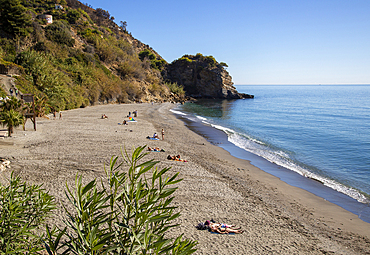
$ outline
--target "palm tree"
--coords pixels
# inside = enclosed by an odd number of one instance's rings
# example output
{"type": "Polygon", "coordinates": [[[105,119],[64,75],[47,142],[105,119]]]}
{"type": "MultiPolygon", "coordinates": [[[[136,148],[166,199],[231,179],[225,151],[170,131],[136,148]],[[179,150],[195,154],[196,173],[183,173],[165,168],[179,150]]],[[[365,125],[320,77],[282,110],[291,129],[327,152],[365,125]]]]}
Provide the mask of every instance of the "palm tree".
{"type": "Polygon", "coordinates": [[[36,115],[37,117],[41,117],[45,115],[48,108],[50,108],[50,106],[47,101],[48,101],[47,95],[46,97],[45,95],[40,97],[35,96],[35,107],[36,115]]]}
{"type": "Polygon", "coordinates": [[[16,111],[21,112],[22,110],[22,103],[20,99],[19,101],[16,97],[12,96],[10,99],[2,101],[2,103],[0,107],[1,111],[8,111],[12,109],[16,111]]]}
{"type": "Polygon", "coordinates": [[[9,109],[11,110],[7,110],[0,112],[0,121],[3,126],[7,126],[8,128],[8,136],[11,137],[11,135],[13,132],[13,128],[22,125],[24,121],[24,119],[23,115],[19,112],[18,112],[13,109],[9,109]]]}

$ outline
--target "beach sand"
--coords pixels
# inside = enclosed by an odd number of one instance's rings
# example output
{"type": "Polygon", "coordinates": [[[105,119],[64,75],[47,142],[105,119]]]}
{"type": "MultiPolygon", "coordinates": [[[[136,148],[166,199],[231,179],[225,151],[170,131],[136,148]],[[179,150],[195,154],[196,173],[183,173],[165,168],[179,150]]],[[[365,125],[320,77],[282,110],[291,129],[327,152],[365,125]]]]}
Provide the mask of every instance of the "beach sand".
{"type": "MultiPolygon", "coordinates": [[[[166,152],[151,152],[146,158],[160,160],[158,168],[171,167],[171,173],[180,172],[179,177],[183,179],[178,185],[179,189],[175,193],[174,203],[182,213],[176,222],[181,224],[168,234],[174,236],[183,233],[186,238],[198,241],[197,254],[370,254],[370,224],[361,220],[355,215],[334,204],[301,189],[291,186],[253,166],[247,161],[233,157],[223,149],[207,142],[205,138],[189,130],[186,125],[168,110],[176,105],[168,103],[162,104],[137,104],[103,105],[71,110],[63,112],[63,119],[39,118],[37,122],[37,131],[33,131],[33,125],[29,119],[24,132],[19,126],[12,137],[0,139],[0,157],[9,159],[11,168],[0,173],[0,181],[4,182],[13,170],[25,181],[38,184],[43,183],[43,187],[56,197],[58,204],[68,204],[64,193],[66,182],[73,188],[76,174],[82,175],[86,183],[90,180],[104,176],[104,165],[108,166],[112,156],[119,156],[125,147],[130,152],[132,148],[144,145],[163,148],[166,152]],[[210,219],[220,222],[241,226],[245,233],[236,235],[221,235],[195,229],[195,225],[210,219]],[[128,126],[118,125],[129,113],[138,110],[137,122],[129,122],[128,126]],[[162,127],[165,131],[164,140],[154,141],[145,138],[156,132],[160,136],[162,127]],[[175,155],[179,154],[189,162],[170,161],[166,159],[168,154],[175,155]],[[109,119],[101,119],[101,114],[106,114],[109,119]]],[[[60,208],[52,221],[60,225],[65,214],[60,208]]]]}

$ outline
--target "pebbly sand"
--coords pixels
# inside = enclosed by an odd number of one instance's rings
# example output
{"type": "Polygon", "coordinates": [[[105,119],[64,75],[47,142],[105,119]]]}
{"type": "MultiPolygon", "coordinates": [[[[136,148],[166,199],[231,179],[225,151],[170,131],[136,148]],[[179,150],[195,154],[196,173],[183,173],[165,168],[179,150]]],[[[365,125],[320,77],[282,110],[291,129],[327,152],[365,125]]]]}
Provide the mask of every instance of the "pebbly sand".
{"type": "MultiPolygon", "coordinates": [[[[191,131],[168,110],[175,105],[166,103],[164,104],[136,104],[104,105],[64,111],[62,119],[51,119],[40,118],[37,122],[37,132],[33,131],[33,123],[28,119],[25,132],[21,127],[16,129],[13,137],[0,139],[0,157],[9,159],[11,168],[0,173],[0,181],[4,182],[13,170],[26,181],[39,184],[43,183],[46,190],[56,197],[58,204],[68,204],[64,192],[66,183],[73,187],[76,174],[82,175],[85,181],[104,176],[104,165],[108,165],[112,155],[121,155],[121,148],[131,149],[135,147],[145,145],[163,148],[166,152],[151,152],[145,159],[154,158],[161,161],[158,168],[171,167],[172,173],[179,172],[182,179],[175,194],[174,204],[178,206],[182,216],[177,220],[181,225],[172,231],[170,235],[184,233],[185,237],[199,242],[196,254],[370,254],[370,224],[362,221],[355,215],[306,191],[289,185],[253,166],[247,161],[235,158],[221,148],[209,143],[202,137],[191,131]],[[195,225],[210,219],[239,226],[246,232],[236,235],[222,235],[196,230],[195,225]],[[128,126],[119,125],[128,113],[138,110],[137,122],[130,122],[128,126]],[[162,127],[165,131],[165,139],[158,141],[145,139],[156,131],[160,137],[162,127]],[[189,162],[170,161],[166,159],[168,154],[175,155],[179,154],[189,162]],[[106,114],[109,119],[101,119],[101,114],[106,114]]],[[[60,224],[64,215],[61,209],[56,212],[53,222],[60,224]]]]}

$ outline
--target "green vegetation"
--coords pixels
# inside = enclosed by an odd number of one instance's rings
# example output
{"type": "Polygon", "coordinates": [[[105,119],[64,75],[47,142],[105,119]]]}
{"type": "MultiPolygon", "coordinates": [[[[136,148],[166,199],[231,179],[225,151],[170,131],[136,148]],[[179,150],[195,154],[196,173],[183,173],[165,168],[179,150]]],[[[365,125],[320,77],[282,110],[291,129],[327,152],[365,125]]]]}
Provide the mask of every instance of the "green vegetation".
{"type": "Polygon", "coordinates": [[[0,23],[3,30],[8,33],[13,34],[17,36],[26,36],[32,31],[31,22],[31,15],[28,13],[26,8],[22,5],[21,0],[0,0],[0,23]]]}
{"type": "Polygon", "coordinates": [[[0,121],[3,126],[7,126],[8,128],[8,136],[10,137],[13,132],[14,127],[18,127],[24,123],[23,110],[21,101],[14,97],[12,97],[6,101],[2,101],[0,107],[0,121]]]}
{"type": "Polygon", "coordinates": [[[70,31],[69,24],[65,21],[56,21],[46,27],[45,30],[45,34],[47,38],[48,39],[59,44],[69,46],[67,47],[71,47],[74,45],[75,41],[72,37],[70,31]]]}
{"type": "Polygon", "coordinates": [[[82,176],[76,177],[74,190],[67,186],[66,194],[73,209],[69,210],[64,206],[67,219],[63,228],[45,226],[45,230],[40,228],[45,219],[55,217],[49,213],[55,208],[54,198],[38,186],[30,186],[21,182],[20,178],[12,175],[7,186],[0,186],[0,237],[0,252],[8,254],[12,252],[34,254],[44,248],[50,255],[62,254],[190,254],[196,251],[195,246],[197,242],[184,239],[182,235],[174,238],[165,237],[169,230],[177,226],[173,221],[181,215],[171,203],[175,199],[173,195],[177,188],[173,186],[182,180],[177,178],[179,173],[166,177],[170,168],[159,169],[155,166],[158,162],[152,160],[141,162],[147,153],[142,153],[146,146],[135,148],[130,156],[126,151],[123,155],[123,163],[118,163],[118,157],[112,157],[109,168],[105,169],[106,177],[101,179],[101,185],[96,179],[83,186],[82,176]],[[124,169],[125,165],[129,169],[124,169]]]}
{"type": "Polygon", "coordinates": [[[15,83],[21,93],[33,93],[39,98],[45,98],[45,113],[55,110],[64,110],[92,105],[98,102],[124,102],[141,101],[150,90],[154,87],[157,95],[167,96],[169,91],[160,74],[167,64],[165,60],[158,57],[149,50],[139,51],[145,45],[132,43],[134,39],[126,30],[127,22],[121,22],[121,28],[113,22],[114,18],[110,16],[109,12],[99,8],[94,10],[76,0],[65,1],[35,0],[0,0],[0,63],[17,66],[20,74],[15,83]],[[53,15],[53,24],[47,24],[43,18],[44,14],[53,15]],[[60,9],[54,8],[56,3],[64,7],[60,9]]]}
{"type": "Polygon", "coordinates": [[[166,86],[170,89],[170,91],[178,96],[183,97],[185,96],[185,92],[183,86],[180,85],[180,86],[175,82],[176,83],[166,82],[166,86]]]}
{"type": "Polygon", "coordinates": [[[200,68],[224,67],[228,67],[226,63],[222,62],[218,63],[214,57],[212,56],[204,56],[200,53],[198,53],[194,56],[195,55],[184,55],[180,58],[174,61],[173,63],[178,61],[184,63],[189,64],[193,62],[196,63],[196,64],[198,68],[202,67],[200,68]]]}
{"type": "Polygon", "coordinates": [[[150,61],[151,65],[152,68],[160,71],[163,69],[166,64],[166,61],[162,59],[157,59],[156,55],[149,50],[150,49],[145,49],[139,53],[139,57],[141,61],[150,61]]]}
{"type": "Polygon", "coordinates": [[[49,218],[52,211],[55,207],[55,199],[47,193],[40,185],[30,185],[25,182],[22,182],[20,178],[15,176],[13,172],[7,186],[0,186],[0,254],[36,254],[36,252],[43,250],[42,242],[38,235],[41,230],[40,226],[49,218]]]}
{"type": "Polygon", "coordinates": [[[185,55],[183,56],[176,61],[181,61],[185,63],[192,63],[192,59],[190,59],[188,55],[185,55]]]}

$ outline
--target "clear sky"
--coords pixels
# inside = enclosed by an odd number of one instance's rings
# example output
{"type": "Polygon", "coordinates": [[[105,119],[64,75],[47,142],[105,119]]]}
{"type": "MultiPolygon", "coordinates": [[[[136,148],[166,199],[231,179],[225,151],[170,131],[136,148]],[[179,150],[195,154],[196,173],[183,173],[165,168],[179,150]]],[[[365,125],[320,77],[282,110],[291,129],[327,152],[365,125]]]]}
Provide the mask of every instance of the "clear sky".
{"type": "Polygon", "coordinates": [[[154,49],[167,61],[171,62],[186,54],[194,55],[198,53],[214,56],[218,62],[228,63],[228,70],[236,85],[255,84],[370,84],[370,0],[213,0],[129,0],[86,0],[80,2],[108,11],[119,25],[121,20],[127,22],[127,29],[133,36],[154,49]]]}

